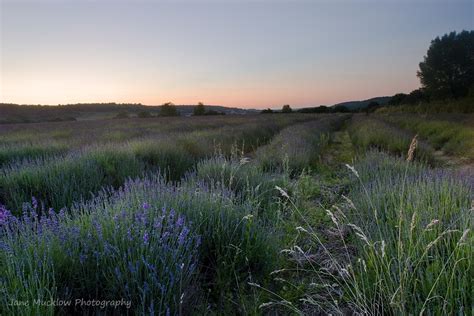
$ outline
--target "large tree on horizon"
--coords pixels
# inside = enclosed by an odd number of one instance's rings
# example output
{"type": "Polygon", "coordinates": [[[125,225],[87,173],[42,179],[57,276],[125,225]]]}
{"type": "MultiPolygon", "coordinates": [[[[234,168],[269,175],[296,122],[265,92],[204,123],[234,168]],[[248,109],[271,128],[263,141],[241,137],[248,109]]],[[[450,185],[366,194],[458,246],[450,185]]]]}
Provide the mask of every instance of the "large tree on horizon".
{"type": "Polygon", "coordinates": [[[457,98],[466,96],[474,84],[474,31],[463,31],[459,33],[452,32],[441,37],[437,37],[431,41],[431,44],[424,59],[419,65],[420,70],[416,73],[420,79],[423,89],[431,96],[435,98],[457,98]]]}

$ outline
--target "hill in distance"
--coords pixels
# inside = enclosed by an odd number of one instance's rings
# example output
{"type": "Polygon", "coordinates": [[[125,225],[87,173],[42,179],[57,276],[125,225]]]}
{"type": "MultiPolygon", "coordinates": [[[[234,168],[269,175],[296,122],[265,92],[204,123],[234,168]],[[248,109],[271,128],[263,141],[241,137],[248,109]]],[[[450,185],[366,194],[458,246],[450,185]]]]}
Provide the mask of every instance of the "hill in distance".
{"type": "Polygon", "coordinates": [[[363,108],[367,107],[369,103],[373,102],[377,102],[380,105],[386,105],[391,98],[391,97],[387,96],[383,96],[381,97],[376,97],[365,100],[359,101],[349,101],[336,104],[335,103],[332,107],[344,106],[350,110],[354,110],[363,108]]]}

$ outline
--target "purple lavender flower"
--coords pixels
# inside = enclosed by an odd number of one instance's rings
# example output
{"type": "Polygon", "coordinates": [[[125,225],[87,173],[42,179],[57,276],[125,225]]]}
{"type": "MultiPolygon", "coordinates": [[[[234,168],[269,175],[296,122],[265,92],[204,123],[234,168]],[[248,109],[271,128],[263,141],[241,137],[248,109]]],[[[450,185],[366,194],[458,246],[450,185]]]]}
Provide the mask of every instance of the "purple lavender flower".
{"type": "Polygon", "coordinates": [[[162,218],[156,218],[154,221],[153,227],[156,229],[160,228],[162,224],[162,218]]]}
{"type": "Polygon", "coordinates": [[[181,215],[180,214],[176,223],[177,226],[180,227],[184,224],[184,217],[181,215]]]}
{"type": "Polygon", "coordinates": [[[32,205],[34,210],[37,210],[38,208],[38,203],[37,199],[33,196],[32,197],[32,205]]]}
{"type": "Polygon", "coordinates": [[[189,232],[189,229],[185,226],[184,226],[181,232],[178,237],[178,241],[179,245],[183,245],[187,236],[189,232]]]}
{"type": "Polygon", "coordinates": [[[10,219],[11,214],[4,206],[0,204],[0,225],[4,225],[8,223],[9,217],[10,219]]]}
{"type": "Polygon", "coordinates": [[[143,238],[144,244],[148,244],[149,242],[149,236],[148,232],[145,232],[143,236],[143,238]]]}

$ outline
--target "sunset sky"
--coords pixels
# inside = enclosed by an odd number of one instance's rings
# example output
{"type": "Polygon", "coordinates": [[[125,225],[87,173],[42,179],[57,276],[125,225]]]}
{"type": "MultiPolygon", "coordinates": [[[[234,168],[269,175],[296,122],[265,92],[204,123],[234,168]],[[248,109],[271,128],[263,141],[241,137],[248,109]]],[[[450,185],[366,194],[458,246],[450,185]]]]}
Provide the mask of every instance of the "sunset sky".
{"type": "Polygon", "coordinates": [[[1,22],[0,52],[1,56],[0,102],[31,104],[59,104],[83,102],[137,102],[154,105],[169,101],[179,104],[195,104],[199,101],[209,104],[254,108],[277,107],[287,103],[295,107],[329,104],[411,91],[419,86],[416,71],[432,39],[447,32],[474,29],[473,1],[267,1],[83,1],[79,0],[23,1],[0,0],[1,22]]]}

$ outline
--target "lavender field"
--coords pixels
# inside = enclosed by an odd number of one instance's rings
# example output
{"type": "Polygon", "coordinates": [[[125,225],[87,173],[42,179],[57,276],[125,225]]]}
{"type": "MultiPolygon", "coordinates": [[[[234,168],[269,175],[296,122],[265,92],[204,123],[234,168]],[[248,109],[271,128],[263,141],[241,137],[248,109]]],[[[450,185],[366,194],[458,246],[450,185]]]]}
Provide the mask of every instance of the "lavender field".
{"type": "Polygon", "coordinates": [[[378,113],[278,114],[138,118],[0,125],[0,315],[69,315],[73,314],[122,315],[324,315],[328,314],[399,315],[468,315],[473,313],[472,282],[473,269],[474,131],[472,114],[430,115],[382,112],[378,113]]]}

